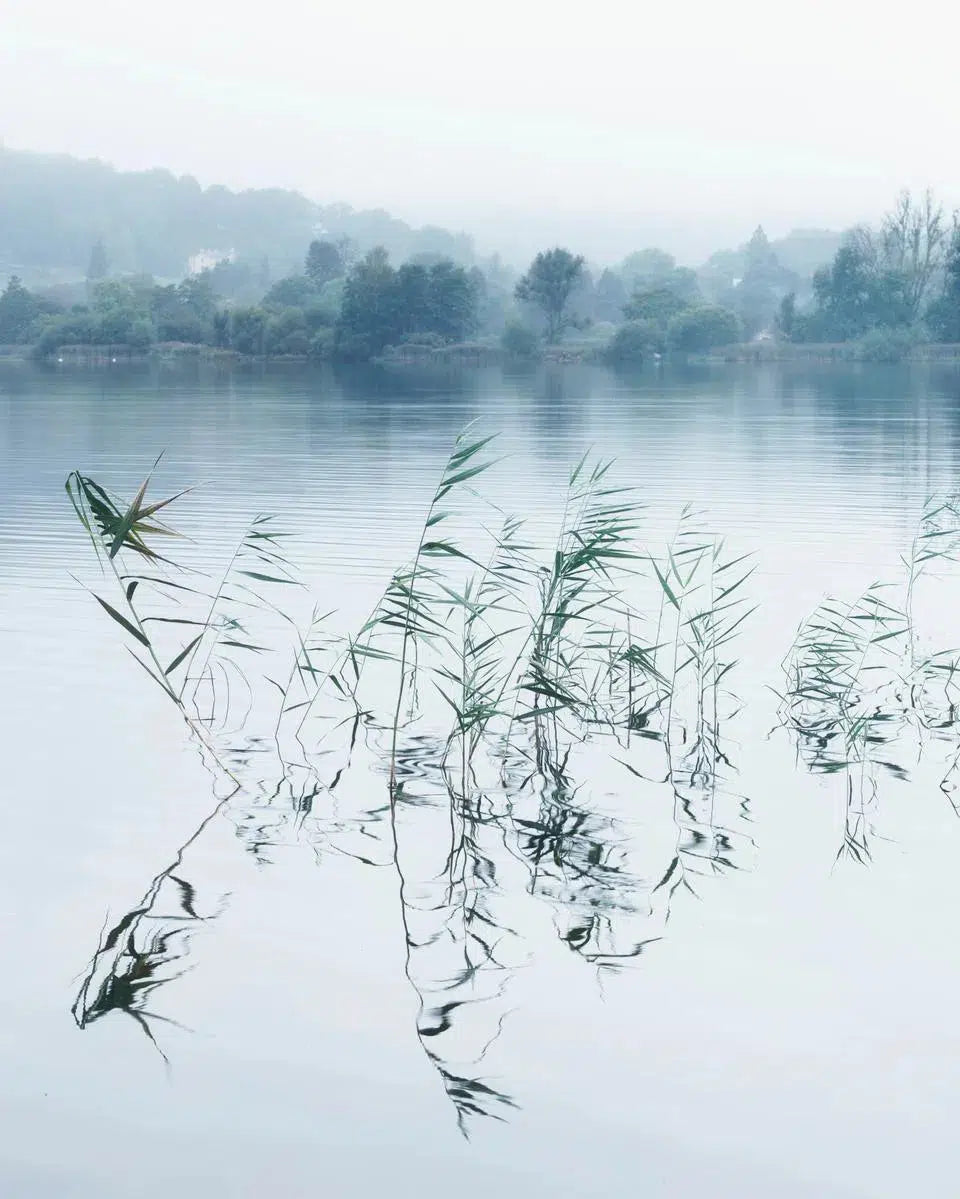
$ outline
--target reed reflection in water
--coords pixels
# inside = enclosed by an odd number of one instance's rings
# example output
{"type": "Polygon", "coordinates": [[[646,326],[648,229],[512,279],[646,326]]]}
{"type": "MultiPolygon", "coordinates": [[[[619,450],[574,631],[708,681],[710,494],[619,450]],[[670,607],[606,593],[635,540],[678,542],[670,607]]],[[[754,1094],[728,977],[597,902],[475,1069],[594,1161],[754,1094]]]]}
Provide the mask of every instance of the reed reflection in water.
{"type": "Polygon", "coordinates": [[[214,927],[228,897],[209,893],[202,876],[202,843],[218,820],[232,824],[239,844],[262,865],[280,845],[309,848],[321,867],[330,853],[394,875],[405,973],[418,1002],[415,1033],[466,1134],[475,1118],[505,1119],[517,1105],[497,1053],[508,1034],[511,984],[519,970],[537,967],[530,931],[549,918],[557,945],[600,973],[623,968],[663,935],[679,890],[699,892],[700,880],[750,863],[748,803],[729,788],[734,768],[723,746],[723,730],[739,704],[730,690],[736,637],[751,611],[745,590],[752,568],[705,529],[701,516],[685,509],[674,542],[654,553],[639,540],[641,509],[633,493],[610,482],[610,464],[583,459],[573,468],[557,542],[545,557],[525,538],[522,522],[499,513],[492,532],[474,482],[491,467],[490,439],[459,436],[427,511],[419,544],[357,632],[335,636],[297,579],[282,532],[268,517],[255,517],[222,575],[214,580],[153,547],[175,530],[158,522],[173,500],[151,501],[146,482],[128,505],[86,475],[72,474],[67,489],[115,592],[96,599],[131,642],[130,650],[176,708],[214,780],[215,804],[130,911],[103,932],[73,1008],[81,1029],[110,1013],[126,1012],[159,1050],[155,995],[193,965],[195,933],[214,927]],[[622,780],[610,788],[611,761],[622,780]]]}
{"type": "Polygon", "coordinates": [[[946,754],[941,788],[959,815],[954,799],[960,758],[957,717],[960,677],[960,651],[956,648],[931,649],[919,631],[915,613],[919,585],[941,586],[960,555],[960,499],[955,495],[928,499],[908,552],[903,556],[904,576],[898,583],[874,583],[851,602],[827,598],[803,624],[784,664],[785,685],[781,699],[780,720],[796,741],[798,755],[810,771],[843,779],[845,813],[843,840],[836,856],[864,864],[871,859],[883,779],[905,782],[926,751],[939,744],[946,754]]]}

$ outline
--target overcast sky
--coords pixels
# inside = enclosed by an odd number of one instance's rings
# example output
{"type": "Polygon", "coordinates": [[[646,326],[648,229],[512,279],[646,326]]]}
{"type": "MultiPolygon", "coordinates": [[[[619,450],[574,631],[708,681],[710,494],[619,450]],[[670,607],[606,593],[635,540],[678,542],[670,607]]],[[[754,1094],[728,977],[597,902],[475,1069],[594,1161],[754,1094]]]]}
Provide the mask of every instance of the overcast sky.
{"type": "Polygon", "coordinates": [[[774,236],[796,225],[842,227],[862,218],[875,219],[900,187],[933,185],[951,205],[959,203],[957,17],[952,4],[923,0],[889,9],[875,0],[810,0],[805,4],[641,0],[560,6],[535,0],[492,0],[469,6],[450,0],[409,0],[405,3],[183,0],[141,5],[115,0],[0,0],[0,136],[8,146],[100,157],[127,169],[161,165],[211,184],[296,187],[320,201],[386,208],[408,220],[467,228],[485,250],[500,242],[509,253],[560,240],[601,260],[655,242],[690,258],[746,237],[759,221],[774,236]]]}

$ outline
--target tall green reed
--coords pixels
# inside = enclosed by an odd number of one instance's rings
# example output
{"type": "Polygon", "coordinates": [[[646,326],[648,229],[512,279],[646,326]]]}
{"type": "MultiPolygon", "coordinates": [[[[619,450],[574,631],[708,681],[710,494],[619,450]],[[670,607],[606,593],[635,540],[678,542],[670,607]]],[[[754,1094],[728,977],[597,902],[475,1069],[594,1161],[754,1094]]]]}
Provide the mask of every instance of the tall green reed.
{"type": "MultiPolygon", "coordinates": [[[[216,750],[233,680],[247,680],[262,719],[262,692],[273,699],[268,725],[283,770],[275,794],[292,794],[294,774],[308,776],[295,802],[297,826],[317,824],[357,746],[388,778],[388,802],[360,822],[365,829],[381,819],[390,841],[381,862],[396,871],[408,978],[419,996],[418,1037],[461,1118],[504,1110],[513,1102],[444,1048],[470,1006],[500,995],[500,947],[515,938],[496,908],[506,865],[519,862],[527,872],[526,890],[556,907],[558,935],[570,950],[599,967],[636,957],[651,940],[636,923],[646,885],[624,856],[628,831],[592,811],[584,783],[575,781],[577,756],[587,743],[610,737],[620,752],[658,746],[666,761],[661,786],[673,800],[680,868],[699,857],[722,869],[731,843],[703,806],[725,760],[718,746],[731,706],[721,703],[737,660],[733,647],[750,610],[745,595],[750,568],[685,512],[677,538],[663,555],[652,555],[640,541],[642,507],[634,490],[612,483],[612,464],[585,456],[570,471],[557,538],[542,555],[515,516],[487,528],[490,506],[474,486],[491,467],[490,440],[467,429],[458,437],[440,473],[409,563],[397,570],[355,633],[338,634],[319,605],[302,624],[293,609],[307,595],[284,552],[286,535],[269,518],[255,517],[222,572],[210,576],[166,559],[161,570],[149,541],[160,535],[155,513],[177,496],[150,507],[144,486],[131,505],[122,505],[86,476],[72,474],[67,490],[99,553],[109,553],[125,524],[117,554],[146,556],[155,587],[175,591],[180,603],[165,631],[181,633],[167,655],[156,645],[142,602],[146,580],[114,570],[124,604],[106,608],[140,649],[144,665],[207,747],[216,750]],[[426,843],[415,816],[445,809],[450,830],[442,866],[411,866],[410,856],[426,843]],[[321,745],[335,728],[345,740],[324,781],[318,771],[321,745]],[[426,950],[442,946],[463,960],[457,971],[433,965],[426,950]],[[291,727],[305,759],[296,766],[284,756],[291,727]],[[278,628],[288,644],[282,657],[276,645],[278,628]]],[[[143,971],[132,952],[118,955],[109,987],[123,989],[126,970],[143,971]]],[[[270,837],[267,818],[249,823],[251,850],[270,837]]],[[[670,865],[652,896],[670,893],[679,868],[670,865]]],[[[239,779],[250,768],[223,754],[219,760],[239,779]]],[[[114,939],[100,961],[118,949],[114,939]]]]}

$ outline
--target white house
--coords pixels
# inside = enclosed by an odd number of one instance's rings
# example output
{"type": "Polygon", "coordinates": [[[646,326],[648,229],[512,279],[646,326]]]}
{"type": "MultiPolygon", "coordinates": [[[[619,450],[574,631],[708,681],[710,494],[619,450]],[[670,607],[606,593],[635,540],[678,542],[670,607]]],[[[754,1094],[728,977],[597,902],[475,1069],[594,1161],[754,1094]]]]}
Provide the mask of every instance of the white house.
{"type": "Polygon", "coordinates": [[[236,258],[236,251],[232,248],[228,250],[217,250],[203,249],[193,254],[188,258],[187,275],[196,275],[214,267],[220,262],[225,261],[234,262],[236,258]]]}

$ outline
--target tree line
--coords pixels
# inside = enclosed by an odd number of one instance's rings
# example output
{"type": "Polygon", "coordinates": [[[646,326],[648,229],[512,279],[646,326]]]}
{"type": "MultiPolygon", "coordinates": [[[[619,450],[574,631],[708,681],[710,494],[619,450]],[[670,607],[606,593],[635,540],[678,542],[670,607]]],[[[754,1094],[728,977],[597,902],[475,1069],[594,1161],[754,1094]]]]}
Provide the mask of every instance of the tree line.
{"type": "Polygon", "coordinates": [[[347,245],[315,240],[309,245],[302,272],[276,281],[255,304],[231,302],[221,292],[233,264],[225,263],[175,284],[159,284],[150,276],[111,277],[102,247],[96,243],[91,254],[83,298],[68,306],[26,288],[15,275],[0,296],[0,345],[30,345],[36,358],[49,358],[66,346],[111,347],[141,354],[157,344],[203,346],[249,355],[366,361],[396,347],[440,348],[480,339],[514,357],[535,357],[543,345],[553,345],[573,332],[582,336],[600,330],[612,357],[635,357],[668,349],[697,350],[738,340],[742,325],[734,312],[703,302],[690,273],[657,251],[634,255],[628,267],[633,289],[629,300],[621,274],[606,270],[594,284],[583,258],[559,247],[537,254],[525,274],[514,280],[502,267],[466,269],[446,258],[424,255],[393,267],[384,248],[376,248],[353,262],[347,245]]]}
{"type": "Polygon", "coordinates": [[[960,220],[948,218],[929,193],[917,199],[904,193],[876,231],[860,226],[838,240],[832,260],[806,273],[786,265],[760,227],[734,257],[718,255],[698,271],[681,266],[664,250],[645,249],[602,271],[592,271],[583,257],[559,246],[540,252],[519,277],[494,257],[469,268],[442,254],[420,253],[395,266],[383,246],[361,255],[350,238],[311,240],[299,270],[273,283],[249,263],[226,261],[178,283],[161,283],[146,275],[114,276],[104,244],[94,242],[81,294],[70,297],[26,288],[15,275],[0,296],[0,345],[30,345],[38,358],[50,357],[66,345],[113,346],[140,353],[158,344],[181,343],[249,355],[364,361],[407,346],[427,351],[467,344],[499,347],[508,357],[535,357],[546,346],[575,343],[580,351],[615,362],[635,362],[669,353],[699,353],[758,337],[800,342],[858,342],[866,357],[894,357],[920,340],[960,341],[960,220]]]}
{"type": "Polygon", "coordinates": [[[777,317],[777,330],[786,339],[799,342],[862,342],[868,354],[894,357],[914,344],[925,341],[960,343],[960,213],[950,219],[928,190],[918,200],[904,191],[877,230],[861,225],[848,232],[831,263],[814,272],[812,303],[800,309],[793,291],[784,296],[777,317]]]}

